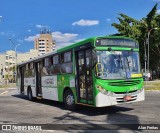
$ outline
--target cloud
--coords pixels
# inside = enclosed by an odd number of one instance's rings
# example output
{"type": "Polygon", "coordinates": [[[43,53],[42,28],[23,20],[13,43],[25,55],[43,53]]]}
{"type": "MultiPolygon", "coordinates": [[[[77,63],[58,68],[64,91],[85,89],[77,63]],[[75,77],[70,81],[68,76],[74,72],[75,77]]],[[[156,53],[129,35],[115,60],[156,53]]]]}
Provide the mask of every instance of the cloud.
{"type": "Polygon", "coordinates": [[[30,36],[24,39],[25,41],[29,41],[30,42],[36,40],[34,39],[39,37],[39,34],[37,34],[33,36],[30,36]]]}
{"type": "Polygon", "coordinates": [[[78,41],[78,34],[72,33],[64,33],[57,31],[53,32],[52,33],[52,37],[56,42],[56,49],[58,49],[69,45],[76,42],[77,39],[78,41]]]}
{"type": "Polygon", "coordinates": [[[106,19],[108,23],[109,22],[112,20],[109,18],[106,19]]]}
{"type": "MultiPolygon", "coordinates": [[[[56,42],[56,49],[61,48],[65,46],[67,46],[83,39],[78,39],[78,34],[72,33],[63,33],[59,31],[56,31],[51,33],[53,40],[57,41],[56,42]]],[[[35,40],[35,38],[39,37],[39,34],[38,34],[31,36],[27,37],[23,40],[28,41],[30,42],[35,40]]]]}
{"type": "Polygon", "coordinates": [[[71,24],[74,26],[76,25],[81,26],[89,26],[98,25],[99,23],[99,21],[97,20],[86,20],[82,19],[78,21],[77,21],[71,24]]]}
{"type": "Polygon", "coordinates": [[[52,36],[54,40],[57,40],[55,41],[61,43],[62,42],[66,43],[71,42],[77,38],[78,34],[70,33],[62,33],[58,31],[54,32],[52,32],[52,36]]]}
{"type": "Polygon", "coordinates": [[[26,31],[31,32],[31,30],[29,29],[26,31]]]}
{"type": "Polygon", "coordinates": [[[36,28],[44,28],[46,26],[38,24],[37,23],[36,28]]]}
{"type": "Polygon", "coordinates": [[[159,10],[158,8],[157,13],[160,14],[160,9],[159,10]]]}
{"type": "Polygon", "coordinates": [[[75,40],[75,43],[78,42],[85,40],[86,39],[79,39],[75,40]]]}

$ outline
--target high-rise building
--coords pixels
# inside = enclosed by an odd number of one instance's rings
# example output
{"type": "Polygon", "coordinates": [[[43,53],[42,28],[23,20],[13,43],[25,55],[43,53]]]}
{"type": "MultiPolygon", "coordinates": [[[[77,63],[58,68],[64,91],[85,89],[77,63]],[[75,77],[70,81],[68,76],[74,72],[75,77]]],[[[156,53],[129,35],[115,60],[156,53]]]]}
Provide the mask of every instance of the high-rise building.
{"type": "Polygon", "coordinates": [[[55,50],[55,42],[52,38],[51,32],[45,28],[44,29],[40,31],[40,35],[39,38],[36,38],[34,43],[35,49],[37,49],[39,51],[39,55],[41,55],[51,52],[55,50]]]}

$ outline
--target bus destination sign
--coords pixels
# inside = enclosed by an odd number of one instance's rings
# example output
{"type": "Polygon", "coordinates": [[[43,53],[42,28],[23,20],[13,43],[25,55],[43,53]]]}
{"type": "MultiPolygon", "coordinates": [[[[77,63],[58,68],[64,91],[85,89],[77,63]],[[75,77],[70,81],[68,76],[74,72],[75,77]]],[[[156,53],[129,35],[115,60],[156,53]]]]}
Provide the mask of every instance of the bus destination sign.
{"type": "Polygon", "coordinates": [[[116,46],[125,47],[134,48],[138,48],[139,47],[137,43],[135,41],[127,39],[112,39],[104,38],[106,39],[102,38],[104,39],[98,39],[96,42],[97,45],[100,46],[116,46]]]}

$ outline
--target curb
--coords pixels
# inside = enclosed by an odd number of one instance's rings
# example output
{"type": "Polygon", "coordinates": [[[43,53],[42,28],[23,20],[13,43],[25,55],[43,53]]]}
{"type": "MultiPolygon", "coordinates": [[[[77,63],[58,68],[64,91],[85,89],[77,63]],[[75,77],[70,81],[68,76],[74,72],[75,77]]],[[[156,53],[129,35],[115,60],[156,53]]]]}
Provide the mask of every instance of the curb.
{"type": "Polygon", "coordinates": [[[153,92],[160,92],[160,90],[146,90],[144,91],[153,92]]]}

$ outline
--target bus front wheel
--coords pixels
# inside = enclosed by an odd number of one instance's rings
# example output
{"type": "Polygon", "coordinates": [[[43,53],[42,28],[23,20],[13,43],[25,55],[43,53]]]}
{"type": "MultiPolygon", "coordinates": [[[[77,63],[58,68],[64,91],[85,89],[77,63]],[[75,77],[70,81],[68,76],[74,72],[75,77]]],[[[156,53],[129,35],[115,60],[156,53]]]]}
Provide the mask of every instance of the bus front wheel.
{"type": "Polygon", "coordinates": [[[74,96],[71,90],[69,89],[65,91],[64,96],[64,105],[66,109],[71,110],[75,110],[76,108],[76,106],[74,96]]]}

